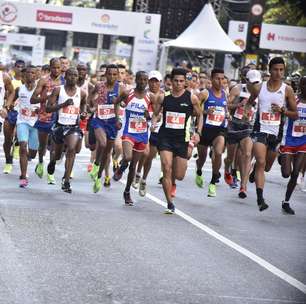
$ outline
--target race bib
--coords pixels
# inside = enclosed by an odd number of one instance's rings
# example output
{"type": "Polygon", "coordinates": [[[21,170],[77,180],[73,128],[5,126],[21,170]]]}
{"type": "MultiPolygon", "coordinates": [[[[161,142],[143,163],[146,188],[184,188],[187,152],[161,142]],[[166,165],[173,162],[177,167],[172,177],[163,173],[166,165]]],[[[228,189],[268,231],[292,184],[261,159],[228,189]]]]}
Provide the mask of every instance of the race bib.
{"type": "Polygon", "coordinates": [[[292,132],[292,136],[295,137],[301,137],[306,135],[306,120],[295,120],[293,123],[292,132]]]}
{"type": "Polygon", "coordinates": [[[99,119],[106,120],[108,119],[115,118],[115,112],[114,105],[112,104],[99,104],[98,107],[98,112],[97,114],[99,119]]]}
{"type": "Polygon", "coordinates": [[[23,116],[24,119],[27,119],[32,118],[38,115],[37,114],[37,113],[28,108],[21,108],[20,112],[21,116],[23,116]]]}
{"type": "Polygon", "coordinates": [[[221,126],[223,122],[225,119],[225,111],[224,107],[215,107],[215,109],[213,113],[207,115],[206,121],[206,125],[207,124],[215,126],[221,126]]]}
{"type": "Polygon", "coordinates": [[[244,107],[239,107],[235,109],[234,117],[240,120],[244,119],[245,120],[250,121],[248,122],[252,121],[254,113],[254,111],[251,107],[251,109],[246,109],[246,112],[244,107]]]}
{"type": "Polygon", "coordinates": [[[141,117],[133,117],[129,119],[128,132],[131,133],[138,133],[136,134],[145,133],[147,130],[147,122],[145,118],[141,117]]]}
{"type": "Polygon", "coordinates": [[[185,125],[186,114],[185,113],[169,112],[167,110],[166,115],[166,122],[165,126],[166,128],[175,129],[184,129],[185,125]]]}
{"type": "Polygon", "coordinates": [[[266,125],[276,126],[280,125],[281,121],[281,114],[278,112],[273,113],[271,112],[261,112],[260,117],[260,123],[266,125]]]}
{"type": "Polygon", "coordinates": [[[78,118],[79,112],[79,107],[75,107],[74,105],[70,105],[61,109],[61,110],[59,113],[59,122],[63,124],[71,124],[69,125],[75,124],[78,118]]]}

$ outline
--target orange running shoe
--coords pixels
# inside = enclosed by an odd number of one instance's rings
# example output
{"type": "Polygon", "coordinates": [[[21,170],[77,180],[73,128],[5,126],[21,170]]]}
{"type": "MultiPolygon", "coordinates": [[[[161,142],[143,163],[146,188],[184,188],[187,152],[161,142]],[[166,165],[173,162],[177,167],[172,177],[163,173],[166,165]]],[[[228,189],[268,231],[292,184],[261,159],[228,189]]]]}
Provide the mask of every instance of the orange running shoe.
{"type": "Polygon", "coordinates": [[[229,185],[232,185],[233,183],[233,178],[231,174],[227,172],[224,173],[224,178],[225,182],[229,185]]]}

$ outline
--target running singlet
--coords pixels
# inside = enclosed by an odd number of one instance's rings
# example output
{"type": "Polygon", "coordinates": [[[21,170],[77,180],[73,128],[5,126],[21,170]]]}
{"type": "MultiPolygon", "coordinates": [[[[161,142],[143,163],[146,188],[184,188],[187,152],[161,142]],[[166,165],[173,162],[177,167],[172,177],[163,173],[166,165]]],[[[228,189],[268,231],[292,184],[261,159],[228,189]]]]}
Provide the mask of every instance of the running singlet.
{"type": "MultiPolygon", "coordinates": [[[[46,107],[47,99],[51,94],[54,88],[60,86],[56,84],[54,84],[54,80],[49,76],[47,78],[47,84],[42,93],[42,101],[40,104],[39,116],[38,120],[41,122],[46,123],[50,123],[55,120],[54,117],[55,117],[54,113],[46,113],[46,107]]],[[[61,76],[60,81],[61,79],[61,85],[64,85],[64,80],[61,76]]]]}
{"type": "Polygon", "coordinates": [[[129,94],[125,102],[126,106],[125,111],[125,123],[123,131],[123,136],[128,136],[133,138],[137,142],[142,142],[146,144],[148,141],[148,125],[147,120],[145,116],[145,111],[150,111],[151,103],[149,96],[147,94],[144,98],[140,99],[135,96],[134,89],[129,94]]]}
{"type": "Polygon", "coordinates": [[[98,105],[96,113],[96,117],[105,122],[105,123],[116,124],[115,105],[114,106],[113,101],[119,94],[119,84],[120,83],[116,82],[112,91],[107,91],[105,84],[101,84],[98,90],[98,99],[97,101],[98,105]]]}
{"type": "Polygon", "coordinates": [[[76,125],[78,122],[80,110],[81,95],[81,91],[79,87],[77,87],[76,92],[73,96],[69,96],[66,92],[64,86],[65,85],[61,85],[59,94],[58,103],[59,105],[63,103],[68,99],[73,99],[73,105],[67,106],[63,108],[61,108],[58,112],[58,123],[64,125],[76,125]]]}
{"type": "Polygon", "coordinates": [[[282,83],[281,87],[275,92],[269,92],[267,86],[267,82],[263,82],[258,98],[258,109],[255,126],[254,130],[256,131],[274,135],[278,136],[280,129],[281,122],[282,118],[281,113],[277,112],[273,112],[271,107],[273,103],[281,107],[285,106],[285,98],[286,84],[282,83]]]}
{"type": "MultiPolygon", "coordinates": [[[[4,104],[5,90],[5,86],[3,78],[3,73],[4,72],[0,71],[0,108],[1,110],[4,104]]],[[[1,124],[4,120],[1,116],[0,118],[0,122],[1,124]]]]}
{"type": "Polygon", "coordinates": [[[298,119],[296,120],[291,120],[293,119],[287,117],[285,123],[283,137],[281,145],[284,146],[289,146],[294,147],[299,146],[306,145],[306,103],[303,103],[298,101],[297,106],[298,115],[298,119]]]}
{"type": "Polygon", "coordinates": [[[17,124],[24,123],[25,123],[33,127],[38,118],[38,114],[37,111],[40,105],[36,104],[32,104],[31,105],[30,100],[35,89],[35,87],[30,92],[25,85],[21,85],[19,89],[18,96],[19,100],[18,109],[17,124]]]}
{"type": "Polygon", "coordinates": [[[204,109],[206,112],[209,108],[213,107],[215,108],[214,112],[210,114],[204,115],[204,128],[212,128],[217,127],[226,128],[227,124],[226,113],[226,108],[227,104],[226,95],[224,90],[222,90],[222,95],[220,98],[215,96],[212,91],[213,90],[208,90],[209,96],[208,94],[208,98],[204,103],[204,109]]]}
{"type": "Polygon", "coordinates": [[[177,142],[188,142],[190,139],[190,133],[191,119],[193,111],[193,107],[191,99],[191,93],[187,90],[179,97],[175,97],[171,94],[165,96],[162,105],[163,109],[162,120],[162,124],[158,133],[159,137],[168,138],[177,142]]]}

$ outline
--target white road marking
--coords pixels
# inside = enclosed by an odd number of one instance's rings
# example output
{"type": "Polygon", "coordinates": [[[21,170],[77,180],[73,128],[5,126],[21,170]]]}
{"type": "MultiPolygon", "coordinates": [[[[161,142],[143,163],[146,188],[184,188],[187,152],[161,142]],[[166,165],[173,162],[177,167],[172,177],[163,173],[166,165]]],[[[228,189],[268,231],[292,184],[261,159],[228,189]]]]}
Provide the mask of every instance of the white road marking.
{"type": "MultiPolygon", "coordinates": [[[[219,241],[245,256],[253,261],[273,274],[288,283],[292,286],[296,288],[305,294],[306,294],[306,285],[296,279],[273,265],[250,251],[218,233],[212,229],[198,221],[193,218],[182,211],[176,208],[175,213],[186,221],[205,232],[219,241]]],[[[149,199],[165,208],[167,207],[167,203],[148,193],[145,196],[149,199]]],[[[125,184],[127,182],[124,180],[120,180],[121,183],[125,184]]],[[[136,191],[132,186],[131,188],[135,191],[136,191]]]]}

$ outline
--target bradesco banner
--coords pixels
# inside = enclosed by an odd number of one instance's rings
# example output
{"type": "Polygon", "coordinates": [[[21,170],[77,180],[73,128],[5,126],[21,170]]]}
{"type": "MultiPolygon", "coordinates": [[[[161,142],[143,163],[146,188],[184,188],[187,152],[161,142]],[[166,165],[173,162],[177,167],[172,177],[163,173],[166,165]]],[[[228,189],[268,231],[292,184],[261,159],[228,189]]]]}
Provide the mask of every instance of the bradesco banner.
{"type": "Polygon", "coordinates": [[[273,50],[289,51],[298,52],[302,52],[306,53],[306,28],[304,27],[287,26],[283,25],[267,24],[263,23],[261,28],[260,47],[261,48],[273,50]]]}
{"type": "Polygon", "coordinates": [[[68,6],[55,6],[39,4],[31,4],[7,1],[0,1],[0,23],[5,24],[28,27],[81,32],[134,37],[134,43],[132,59],[132,69],[134,72],[138,70],[143,70],[147,71],[155,69],[157,57],[157,49],[159,41],[160,20],[161,16],[156,14],[151,14],[110,10],[83,8],[68,6]]]}

